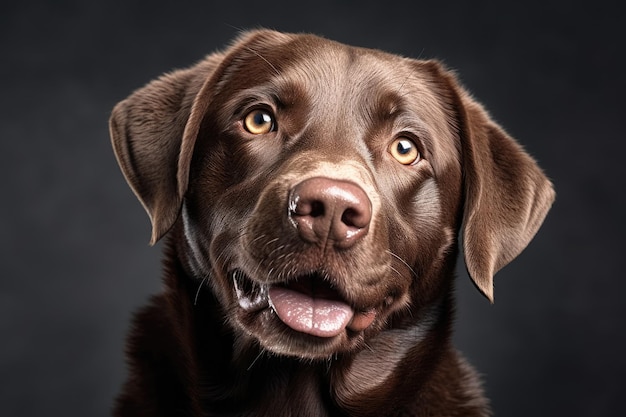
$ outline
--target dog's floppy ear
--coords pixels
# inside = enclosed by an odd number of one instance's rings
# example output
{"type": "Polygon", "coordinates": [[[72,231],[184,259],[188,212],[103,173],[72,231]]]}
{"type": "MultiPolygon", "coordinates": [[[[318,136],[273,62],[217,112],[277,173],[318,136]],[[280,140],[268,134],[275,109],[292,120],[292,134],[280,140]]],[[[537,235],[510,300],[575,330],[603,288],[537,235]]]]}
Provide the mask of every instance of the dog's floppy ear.
{"type": "Polygon", "coordinates": [[[204,116],[209,106],[215,84],[238,52],[256,39],[271,38],[272,33],[268,31],[252,31],[244,34],[224,53],[215,53],[189,69],[179,70],[162,76],[138,90],[114,107],[109,123],[111,139],[116,158],[127,181],[149,215],[152,225],[151,245],[155,243],[169,230],[176,220],[188,185],[189,169],[196,139],[204,116]]]}
{"type": "Polygon", "coordinates": [[[177,71],[163,76],[147,85],[116,105],[113,110],[109,123],[110,134],[116,158],[129,185],[143,205],[149,216],[152,224],[152,233],[151,244],[155,243],[171,226],[178,215],[182,197],[178,190],[177,173],[178,162],[184,131],[190,116],[194,97],[193,90],[199,91],[198,80],[200,73],[210,74],[217,59],[212,59],[203,66],[177,71]]]}
{"type": "Polygon", "coordinates": [[[476,285],[489,300],[493,303],[493,275],[520,254],[537,232],[549,210],[555,197],[552,185],[532,157],[497,124],[492,120],[484,109],[466,91],[461,90],[462,164],[463,164],[465,195],[463,238],[465,261],[469,273],[476,285]]]}
{"type": "Polygon", "coordinates": [[[460,86],[453,75],[446,72],[444,76],[452,90],[457,109],[461,144],[465,199],[463,221],[463,244],[466,267],[477,288],[493,303],[493,275],[520,254],[537,232],[552,204],[555,194],[551,183],[531,156],[491,118],[482,106],[470,96],[468,92],[460,86]]]}

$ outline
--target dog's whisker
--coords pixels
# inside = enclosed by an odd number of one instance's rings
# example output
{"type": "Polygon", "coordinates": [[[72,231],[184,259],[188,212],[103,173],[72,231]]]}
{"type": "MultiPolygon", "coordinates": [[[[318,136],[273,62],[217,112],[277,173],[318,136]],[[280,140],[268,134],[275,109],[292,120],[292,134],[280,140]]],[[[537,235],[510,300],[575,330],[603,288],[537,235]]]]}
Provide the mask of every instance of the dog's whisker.
{"type": "MultiPolygon", "coordinates": [[[[250,244],[253,244],[257,242],[262,239],[266,238],[267,235],[265,234],[260,234],[256,237],[251,241],[250,240],[250,244]]],[[[248,233],[242,233],[244,234],[240,234],[239,237],[243,237],[248,233]]]]}
{"type": "Polygon", "coordinates": [[[219,265],[220,261],[224,258],[227,257],[230,252],[231,252],[229,247],[224,247],[220,252],[218,255],[211,263],[219,265]]]}
{"type": "Polygon", "coordinates": [[[266,247],[276,242],[281,238],[277,237],[275,238],[274,238],[266,242],[264,246],[266,247]]]}
{"type": "Polygon", "coordinates": [[[404,87],[407,81],[411,78],[411,74],[409,73],[404,79],[397,92],[396,92],[400,97],[404,97],[406,94],[407,93],[402,91],[404,91],[404,87]]]}
{"type": "Polygon", "coordinates": [[[329,356],[327,360],[326,361],[326,372],[330,372],[331,368],[332,368],[333,360],[336,360],[336,354],[334,355],[329,356]]]}
{"type": "Polygon", "coordinates": [[[411,272],[414,276],[417,276],[417,274],[415,270],[403,259],[390,250],[386,250],[387,253],[394,257],[406,266],[411,272]]]}
{"type": "Polygon", "coordinates": [[[280,245],[272,250],[267,256],[273,259],[279,259],[274,257],[273,255],[277,252],[282,251],[285,247],[285,245],[280,245]]]}
{"type": "Polygon", "coordinates": [[[202,286],[205,282],[207,279],[207,277],[204,277],[199,285],[195,295],[194,302],[194,306],[198,305],[197,304],[198,299],[202,286]]]}
{"type": "Polygon", "coordinates": [[[248,46],[245,49],[251,52],[260,58],[268,64],[272,69],[274,71],[276,75],[280,76],[280,73],[276,67],[269,61],[255,50],[248,46]]]}
{"type": "Polygon", "coordinates": [[[261,357],[265,353],[265,349],[261,349],[259,353],[249,366],[248,365],[247,371],[250,371],[255,364],[261,357]]]}
{"type": "Polygon", "coordinates": [[[402,277],[402,275],[398,270],[391,266],[389,266],[390,269],[400,277],[402,277]]]}
{"type": "Polygon", "coordinates": [[[397,92],[397,93],[401,99],[402,98],[408,95],[413,91],[410,90],[404,90],[404,87],[408,80],[416,80],[416,78],[413,73],[409,73],[405,78],[403,82],[397,92]]]}
{"type": "Polygon", "coordinates": [[[226,22],[224,22],[224,26],[225,25],[237,31],[240,35],[244,33],[245,31],[245,29],[241,27],[233,25],[233,24],[226,22]]]}

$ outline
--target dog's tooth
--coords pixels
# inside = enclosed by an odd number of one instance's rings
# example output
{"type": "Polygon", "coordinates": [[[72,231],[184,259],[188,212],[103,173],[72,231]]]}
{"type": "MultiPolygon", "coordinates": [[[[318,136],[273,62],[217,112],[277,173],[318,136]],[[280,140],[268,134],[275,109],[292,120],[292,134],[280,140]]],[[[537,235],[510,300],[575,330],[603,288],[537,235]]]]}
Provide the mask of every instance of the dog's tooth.
{"type": "Polygon", "coordinates": [[[259,310],[268,306],[268,290],[266,285],[250,281],[241,270],[235,270],[230,274],[233,281],[236,296],[240,307],[247,311],[252,311],[259,310]]]}
{"type": "Polygon", "coordinates": [[[241,278],[237,271],[234,271],[231,275],[236,295],[241,305],[241,300],[246,297],[242,288],[241,278]]]}

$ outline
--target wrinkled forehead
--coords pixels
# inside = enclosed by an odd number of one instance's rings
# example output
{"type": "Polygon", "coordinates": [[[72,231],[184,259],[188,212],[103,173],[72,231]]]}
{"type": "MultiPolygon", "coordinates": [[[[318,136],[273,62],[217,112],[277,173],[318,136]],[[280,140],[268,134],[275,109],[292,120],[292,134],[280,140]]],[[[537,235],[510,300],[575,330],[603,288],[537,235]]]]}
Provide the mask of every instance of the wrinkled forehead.
{"type": "Polygon", "coordinates": [[[296,94],[300,94],[316,102],[331,104],[346,104],[346,100],[352,100],[352,104],[362,104],[379,107],[383,104],[396,105],[403,103],[410,105],[413,98],[417,98],[426,107],[434,108],[441,107],[429,86],[428,77],[411,66],[411,60],[374,50],[352,47],[325,39],[303,35],[285,43],[266,45],[249,45],[240,56],[233,60],[231,74],[227,77],[230,85],[245,93],[255,93],[280,95],[284,101],[296,94]]]}
{"type": "Polygon", "coordinates": [[[233,69],[223,81],[232,103],[270,100],[287,107],[296,105],[303,109],[311,123],[318,121],[337,127],[362,126],[362,131],[343,133],[361,134],[374,125],[391,121],[399,126],[406,125],[419,130],[432,152],[441,155],[442,160],[451,157],[458,158],[458,150],[449,107],[444,103],[433,75],[423,70],[413,60],[374,50],[352,47],[316,37],[302,36],[280,44],[266,45],[250,45],[242,56],[233,63],[233,69]]]}

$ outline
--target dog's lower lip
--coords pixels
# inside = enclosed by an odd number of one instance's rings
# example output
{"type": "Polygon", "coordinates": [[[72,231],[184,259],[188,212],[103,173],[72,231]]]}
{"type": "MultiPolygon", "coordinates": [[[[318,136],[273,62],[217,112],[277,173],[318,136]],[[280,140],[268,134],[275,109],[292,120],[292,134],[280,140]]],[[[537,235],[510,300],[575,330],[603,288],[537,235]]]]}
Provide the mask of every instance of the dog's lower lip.
{"type": "Polygon", "coordinates": [[[351,321],[347,326],[347,328],[353,331],[357,332],[362,331],[369,327],[376,318],[376,309],[372,309],[362,312],[355,312],[355,313],[351,321]]]}

